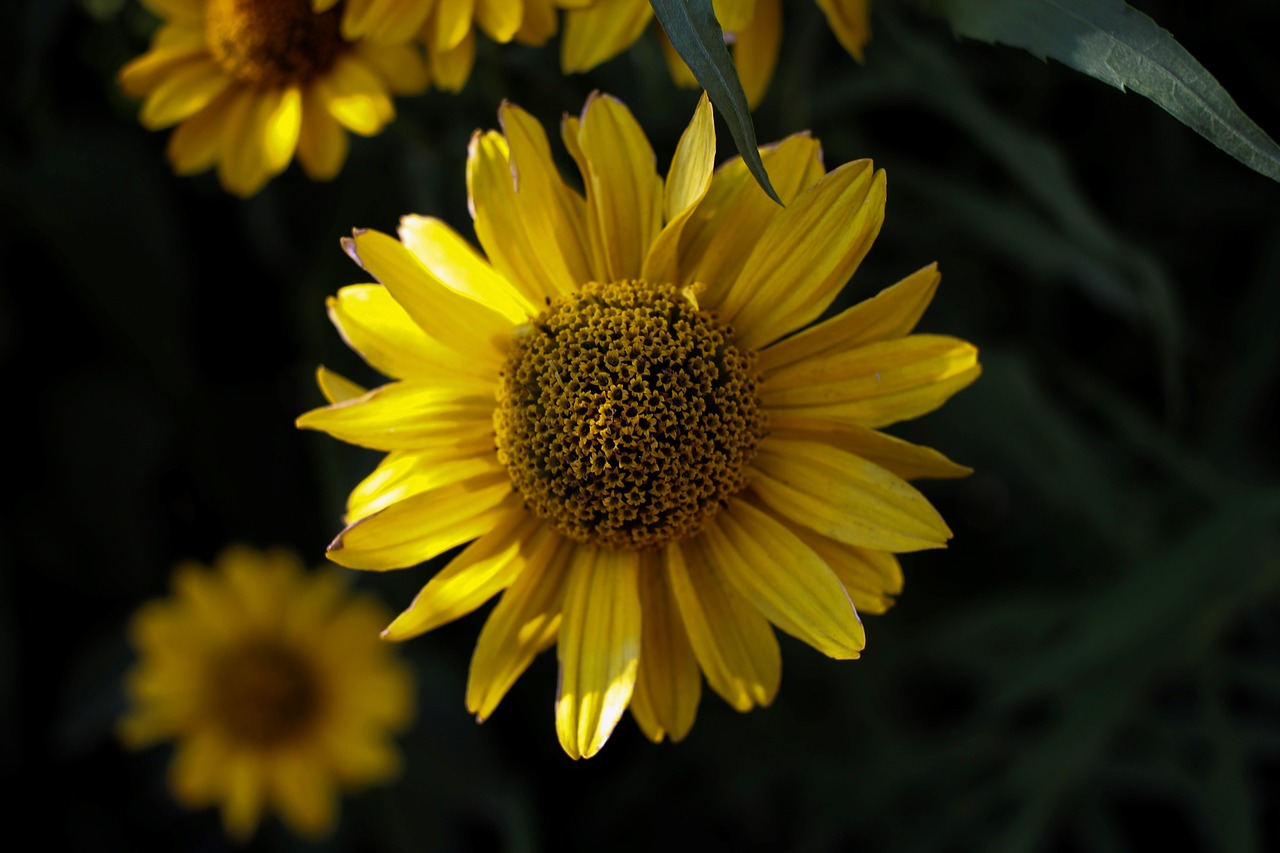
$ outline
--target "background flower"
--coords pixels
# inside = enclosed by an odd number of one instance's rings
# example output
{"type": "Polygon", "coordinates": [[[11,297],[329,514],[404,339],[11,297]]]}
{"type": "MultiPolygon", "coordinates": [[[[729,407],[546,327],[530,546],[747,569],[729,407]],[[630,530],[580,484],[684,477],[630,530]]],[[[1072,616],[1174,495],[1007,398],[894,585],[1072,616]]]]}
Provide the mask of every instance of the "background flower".
{"type": "MultiPolygon", "coordinates": [[[[749,105],[754,108],[764,96],[776,68],[782,37],[782,0],[714,0],[716,18],[730,43],[731,54],[749,105]]],[[[578,10],[567,11],[561,63],[567,72],[584,72],[626,50],[638,39],[652,18],[652,8],[647,0],[598,0],[578,10]]],[[[870,38],[870,0],[816,0],[832,31],[848,52],[859,62],[863,61],[863,48],[870,38]]],[[[673,79],[684,88],[699,88],[691,72],[663,34],[663,48],[673,79]]]]}
{"type": "Polygon", "coordinates": [[[366,136],[378,133],[395,115],[390,95],[421,92],[427,85],[427,69],[415,48],[403,45],[377,45],[364,37],[347,38],[340,32],[338,10],[312,13],[307,0],[148,0],[148,7],[164,20],[148,51],[119,70],[120,85],[126,94],[144,101],[139,121],[150,130],[177,126],[168,145],[168,157],[178,174],[198,173],[216,165],[222,187],[239,196],[253,195],[272,177],[285,169],[296,153],[308,175],[320,181],[334,177],[347,157],[347,131],[366,136]]]}
{"type": "MultiPolygon", "coordinates": [[[[589,4],[592,0],[483,0],[467,2],[450,2],[446,0],[406,0],[392,4],[375,0],[346,0],[342,4],[342,32],[348,39],[365,38],[389,44],[399,44],[420,37],[427,49],[433,82],[441,89],[456,92],[464,86],[470,75],[476,56],[476,28],[499,45],[513,41],[540,47],[556,34],[558,27],[558,7],[577,7],[589,4]]],[[[317,12],[334,8],[341,0],[311,0],[317,12]]]]}
{"type": "Polygon", "coordinates": [[[337,819],[337,791],[388,781],[399,772],[400,756],[389,739],[414,717],[411,674],[375,636],[386,615],[372,600],[349,597],[340,577],[330,572],[308,576],[295,556],[283,551],[261,553],[236,545],[222,551],[212,572],[189,562],[175,570],[173,597],[148,603],[132,618],[131,637],[141,657],[125,681],[131,707],[118,723],[121,739],[133,749],[168,740],[177,742],[169,774],[173,798],[188,808],[219,806],[226,831],[241,841],[253,833],[264,812],[276,810],[293,831],[312,838],[330,833],[337,819]]]}

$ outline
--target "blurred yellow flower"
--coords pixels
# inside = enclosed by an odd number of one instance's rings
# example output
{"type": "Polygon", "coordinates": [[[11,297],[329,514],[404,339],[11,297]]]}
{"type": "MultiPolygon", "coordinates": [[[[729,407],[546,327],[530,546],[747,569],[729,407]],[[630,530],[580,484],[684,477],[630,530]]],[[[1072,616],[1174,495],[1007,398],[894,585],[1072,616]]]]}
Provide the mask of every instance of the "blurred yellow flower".
{"type": "Polygon", "coordinates": [[[192,809],[219,804],[227,832],[240,840],[252,834],[266,808],[274,808],[294,831],[309,838],[325,834],[336,822],[338,788],[352,789],[388,780],[399,772],[400,760],[390,736],[406,727],[414,714],[411,673],[376,636],[387,613],[370,600],[348,596],[342,578],[333,573],[306,574],[295,556],[283,551],[260,552],[233,545],[221,553],[212,572],[192,563],[178,566],[173,579],[173,597],[144,604],[131,620],[131,638],[141,657],[124,684],[131,707],[117,725],[122,740],[133,749],[169,739],[177,743],[168,781],[175,800],[192,809]]]}
{"type": "MultiPolygon", "coordinates": [[[[782,0],[713,0],[717,20],[729,41],[733,59],[749,105],[754,108],[764,96],[776,68],[782,32],[782,0]]],[[[638,39],[652,18],[652,8],[648,0],[597,0],[593,5],[567,12],[562,47],[562,67],[566,73],[586,71],[626,50],[638,39]]],[[[869,0],[816,0],[841,44],[859,62],[863,61],[863,48],[870,37],[869,0]]],[[[662,41],[669,67],[677,84],[690,88],[698,88],[696,80],[664,35],[662,41]]]]}
{"type": "Polygon", "coordinates": [[[321,367],[318,380],[331,405],[303,414],[298,424],[389,455],[349,496],[346,527],[329,547],[330,558],[347,567],[381,570],[412,566],[469,542],[383,634],[400,641],[454,620],[502,592],[479,635],[466,692],[467,707],[483,721],[538,653],[555,644],[560,668],[555,714],[558,739],[571,758],[588,757],[600,750],[628,705],[648,738],[680,740],[694,722],[702,677],[738,711],[770,703],[780,683],[780,653],[770,623],[834,658],[857,658],[865,640],[857,611],[884,612],[902,585],[896,552],[942,547],[951,534],[935,510],[907,480],[969,473],[935,451],[890,437],[878,428],[931,411],[979,375],[976,348],[956,338],[910,332],[935,293],[939,273],[929,265],[869,300],[807,329],[831,304],[870,247],[883,221],[886,177],[865,159],[825,171],[818,142],[801,133],[761,151],[785,209],[768,200],[737,157],[716,169],[712,109],[704,95],[663,180],[645,134],[623,103],[595,95],[561,127],[564,142],[582,174],[585,198],[560,178],[545,131],[529,114],[508,103],[499,111],[503,132],[476,132],[470,146],[467,179],[475,229],[487,259],[439,219],[405,216],[396,239],[373,230],[358,230],[344,247],[380,283],[346,287],[329,301],[330,316],[347,342],[392,381],[369,392],[321,367]]]}
{"type": "MultiPolygon", "coordinates": [[[[499,43],[517,42],[537,46],[545,44],[557,31],[556,8],[586,5],[594,0],[475,0],[469,3],[450,0],[401,0],[397,3],[378,0],[344,0],[342,14],[342,35],[351,40],[366,38],[389,44],[399,44],[419,36],[425,44],[430,62],[432,82],[443,91],[458,91],[467,83],[475,58],[475,28],[479,27],[492,40],[499,43]]],[[[341,0],[311,0],[315,11],[325,11],[338,5],[341,0]]]]}
{"type": "Polygon", "coordinates": [[[153,131],[177,125],[168,145],[168,157],[178,174],[195,174],[216,165],[223,188],[241,197],[250,196],[287,167],[296,153],[305,171],[315,180],[329,180],[340,171],[348,152],[347,131],[366,136],[377,134],[395,116],[391,95],[421,92],[429,83],[427,66],[418,48],[408,45],[378,45],[365,38],[347,39],[339,32],[339,9],[316,15],[306,0],[142,0],[164,23],[154,36],[150,50],[121,69],[118,80],[126,95],[144,100],[139,120],[153,131]]]}

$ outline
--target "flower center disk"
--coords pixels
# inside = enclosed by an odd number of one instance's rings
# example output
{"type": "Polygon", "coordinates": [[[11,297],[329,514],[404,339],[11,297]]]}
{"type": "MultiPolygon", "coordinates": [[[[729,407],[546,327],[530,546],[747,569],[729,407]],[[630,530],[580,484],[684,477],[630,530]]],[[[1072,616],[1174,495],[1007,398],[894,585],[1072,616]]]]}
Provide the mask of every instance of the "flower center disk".
{"type": "Polygon", "coordinates": [[[311,667],[296,651],[272,641],[255,641],[230,651],[213,664],[211,704],[216,718],[230,736],[239,742],[260,746],[274,746],[303,734],[318,715],[321,693],[316,676],[311,667]]]}
{"type": "Polygon", "coordinates": [[[327,71],[347,46],[339,33],[342,3],[321,14],[313,13],[309,0],[207,0],[205,10],[205,34],[211,55],[223,70],[238,81],[268,87],[280,87],[302,84],[327,71]]]}
{"type": "Polygon", "coordinates": [[[589,283],[581,292],[553,302],[518,338],[502,374],[494,420],[499,458],[531,510],[561,533],[576,540],[616,549],[651,549],[696,534],[718,510],[722,502],[745,486],[745,469],[766,429],[758,398],[753,355],[733,346],[732,333],[672,285],[624,280],[609,284],[589,283]]]}

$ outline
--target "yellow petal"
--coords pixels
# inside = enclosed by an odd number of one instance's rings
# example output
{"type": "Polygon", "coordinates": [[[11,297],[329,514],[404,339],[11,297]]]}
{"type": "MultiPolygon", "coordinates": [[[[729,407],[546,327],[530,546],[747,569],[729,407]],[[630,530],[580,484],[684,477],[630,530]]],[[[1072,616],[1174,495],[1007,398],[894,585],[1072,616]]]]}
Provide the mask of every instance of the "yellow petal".
{"type": "MultiPolygon", "coordinates": [[[[390,91],[398,95],[409,95],[418,94],[427,89],[430,83],[430,75],[428,63],[416,45],[383,43],[370,40],[362,40],[355,45],[355,51],[365,64],[381,77],[390,91]]],[[[406,4],[421,7],[422,3],[406,4]]]]}
{"type": "Polygon", "coordinates": [[[549,281],[560,295],[575,292],[591,275],[586,236],[586,206],[584,198],[565,183],[556,166],[545,130],[535,118],[514,104],[504,103],[499,110],[499,120],[509,148],[508,178],[504,183],[511,188],[516,209],[527,234],[529,247],[533,250],[532,265],[544,271],[539,280],[549,281]]]}
{"type": "Polygon", "coordinates": [[[826,15],[830,26],[845,49],[860,62],[864,61],[863,48],[870,38],[870,0],[817,0],[818,5],[826,15]]]}
{"type": "Polygon", "coordinates": [[[267,142],[268,129],[284,98],[283,91],[272,92],[242,89],[228,107],[222,133],[222,154],[217,168],[220,182],[227,191],[241,197],[254,195],[272,175],[267,142]]]}
{"type": "Polygon", "coordinates": [[[822,558],[840,580],[858,612],[862,613],[881,614],[887,611],[903,588],[903,574],[897,557],[890,552],[859,548],[836,541],[792,522],[786,522],[786,527],[822,558]]]}
{"type": "Polygon", "coordinates": [[[164,80],[151,90],[140,114],[140,120],[143,126],[152,130],[167,128],[194,115],[210,103],[230,85],[231,79],[213,63],[208,61],[194,61],[172,68],[164,80]]]}
{"type": "Polygon", "coordinates": [[[379,47],[388,46],[399,46],[411,39],[422,30],[430,12],[435,4],[433,0],[373,0],[367,4],[348,3],[343,22],[343,36],[349,41],[356,41],[363,37],[379,47]],[[363,16],[356,14],[363,11],[363,16]]]}
{"type": "Polygon", "coordinates": [[[176,128],[170,138],[167,148],[167,157],[178,175],[196,174],[212,167],[218,160],[222,150],[223,128],[229,107],[236,93],[235,88],[228,88],[200,111],[189,118],[176,128]]]}
{"type": "Polygon", "coordinates": [[[941,279],[935,264],[930,264],[880,292],[875,297],[863,301],[829,319],[774,344],[761,351],[758,364],[765,374],[801,360],[848,350],[865,344],[904,337],[913,330],[934,296],[941,279]]]}
{"type": "Polygon", "coordinates": [[[254,831],[260,819],[266,800],[266,774],[261,764],[261,756],[246,750],[223,756],[223,797],[221,811],[225,830],[235,841],[246,841],[254,831]]]}
{"type": "Polygon", "coordinates": [[[715,137],[713,109],[705,91],[700,98],[693,117],[681,137],[675,152],[664,188],[663,214],[666,220],[671,221],[698,204],[705,195],[710,185],[715,162],[715,137]]]}
{"type": "Polygon", "coordinates": [[[906,480],[926,478],[955,478],[968,476],[973,469],[955,463],[937,451],[855,424],[841,423],[820,418],[807,418],[771,413],[769,423],[770,434],[782,438],[795,438],[826,443],[864,458],[906,480]]]}
{"type": "Polygon", "coordinates": [[[637,552],[578,546],[567,576],[557,650],[559,678],[556,700],[556,731],[562,747],[572,759],[591,758],[605,744],[630,700],[636,680],[641,640],[642,615],[637,583],[639,557],[637,552]]]}
{"type": "Polygon", "coordinates": [[[475,22],[493,41],[500,43],[509,42],[520,29],[526,5],[523,0],[475,0],[475,22]]]}
{"type": "Polygon", "coordinates": [[[484,305],[448,288],[402,243],[380,232],[358,229],[344,245],[361,266],[371,273],[386,287],[419,327],[431,337],[466,357],[491,369],[494,376],[501,367],[504,353],[511,345],[512,324],[505,318],[484,305]]]}
{"type": "Polygon", "coordinates": [[[466,707],[482,722],[492,715],[506,693],[539,653],[555,641],[561,622],[561,606],[574,543],[544,529],[516,577],[488,617],[479,637],[471,663],[466,690],[466,707]]]}
{"type": "Polygon", "coordinates": [[[976,348],[960,339],[934,335],[915,335],[871,344],[848,351],[803,360],[771,374],[761,390],[760,400],[768,409],[787,415],[824,418],[871,427],[880,427],[928,413],[975,380],[981,372],[976,348]]]}
{"type": "Polygon", "coordinates": [[[753,465],[758,475],[751,483],[751,489],[777,514],[844,543],[871,549],[901,552],[943,547],[952,534],[929,501],[908,483],[868,461],[823,444],[770,437],[762,442],[753,465]]]}
{"type": "Polygon", "coordinates": [[[746,711],[757,705],[768,705],[775,696],[780,682],[781,658],[776,639],[767,621],[757,610],[726,587],[711,568],[712,560],[702,539],[697,538],[668,545],[664,552],[667,579],[695,656],[711,688],[736,710],[746,711]]]}
{"type": "Polygon", "coordinates": [[[372,284],[346,286],[326,302],[330,318],[346,343],[379,372],[395,378],[429,380],[433,378],[466,375],[479,377],[485,389],[492,389],[497,376],[487,367],[477,369],[473,362],[458,358],[454,351],[431,339],[410,317],[384,286],[372,284]]]}
{"type": "Polygon", "coordinates": [[[313,180],[329,180],[336,176],[344,164],[349,150],[348,134],[341,124],[330,114],[324,100],[313,86],[304,93],[302,120],[298,149],[299,160],[304,169],[313,180]]]}
{"type": "Polygon", "coordinates": [[[737,34],[752,24],[758,3],[755,0],[713,0],[713,8],[718,23],[726,34],[737,34]]]}
{"type": "MultiPolygon", "coordinates": [[[[704,283],[702,301],[714,310],[739,275],[751,252],[769,225],[783,210],[759,188],[739,157],[734,157],[715,171],[710,188],[682,233],[680,284],[704,283]]],[[[790,204],[795,197],[824,175],[820,144],[805,134],[796,134],[774,145],[760,149],[761,158],[783,203],[790,204]]]]}
{"type": "Polygon", "coordinates": [[[401,241],[436,278],[448,288],[488,307],[505,318],[513,325],[525,322],[543,307],[537,307],[503,277],[460,236],[448,225],[436,218],[409,215],[401,218],[398,233],[401,241]]]}
{"type": "Polygon", "coordinates": [[[426,584],[407,608],[382,633],[383,640],[402,641],[427,632],[470,613],[490,598],[508,587],[527,570],[537,571],[550,555],[546,547],[549,534],[542,522],[522,507],[516,507],[502,516],[491,531],[472,543],[426,584]]]}
{"type": "Polygon", "coordinates": [[[650,246],[661,227],[663,184],[656,172],[654,153],[641,127],[627,108],[614,97],[597,95],[589,98],[584,110],[578,140],[587,168],[583,175],[586,188],[588,234],[591,240],[594,271],[601,281],[619,281],[639,277],[650,246]]]}
{"type": "Polygon", "coordinates": [[[173,21],[160,26],[152,36],[151,51],[183,48],[208,54],[203,16],[203,10],[199,10],[195,19],[173,21]]]}
{"type": "Polygon", "coordinates": [[[264,158],[268,172],[274,174],[281,172],[287,167],[297,149],[302,121],[302,93],[296,86],[282,90],[278,103],[273,105],[264,120],[263,127],[264,158]]]}
{"type": "Polygon", "coordinates": [[[486,436],[468,445],[448,445],[421,451],[417,450],[395,451],[388,454],[372,473],[353,489],[347,501],[346,524],[379,511],[394,503],[420,493],[484,475],[505,471],[494,452],[491,437],[486,436]]]}
{"type": "MultiPolygon", "coordinates": [[[[446,92],[458,92],[464,87],[469,77],[475,61],[476,42],[474,32],[469,28],[463,39],[454,47],[447,49],[436,49],[429,52],[429,63],[432,79],[438,88],[446,92]]],[[[450,2],[442,2],[443,6],[449,6],[450,2]]]]}
{"type": "Polygon", "coordinates": [[[701,693],[701,675],[663,566],[664,559],[659,552],[644,555],[639,578],[639,589],[643,623],[639,670],[631,708],[646,735],[656,742],[668,735],[673,742],[681,741],[693,725],[701,693]],[[642,719],[647,717],[651,721],[647,726],[642,719]]]}
{"type": "Polygon", "coordinates": [[[554,0],[524,0],[524,9],[520,28],[514,37],[518,43],[536,46],[544,45],[557,32],[558,24],[554,0]]]}
{"type": "Polygon", "coordinates": [[[429,448],[456,448],[473,446],[476,442],[492,436],[492,415],[495,404],[491,394],[476,393],[476,385],[466,382],[437,380],[433,383],[417,382],[397,382],[382,386],[353,399],[304,413],[295,421],[298,428],[319,430],[343,441],[378,450],[425,450],[429,448]]]}
{"type": "Polygon", "coordinates": [[[201,729],[182,739],[177,746],[169,772],[169,785],[176,801],[192,808],[200,808],[214,803],[223,784],[223,770],[226,758],[227,746],[222,736],[210,729],[201,729]]]}
{"type": "MultiPolygon", "coordinates": [[[[565,252],[560,251],[559,240],[577,241],[575,232],[558,231],[550,233],[561,217],[555,208],[544,205],[538,212],[544,221],[525,215],[529,202],[517,196],[513,180],[513,169],[507,140],[495,131],[483,133],[476,131],[468,148],[467,173],[468,194],[477,237],[494,267],[535,306],[545,304],[545,300],[574,290],[581,280],[567,266],[565,252]],[[539,232],[536,240],[530,232],[539,232]]],[[[519,131],[526,125],[521,114],[504,110],[505,117],[512,123],[512,136],[528,135],[519,131]]],[[[581,258],[581,247],[572,252],[581,258]]]]}
{"type": "Polygon", "coordinates": [[[171,79],[175,73],[189,73],[188,69],[213,66],[202,45],[183,44],[178,46],[155,48],[130,61],[118,71],[117,79],[122,91],[131,98],[145,98],[162,84],[171,79]]]}
{"type": "Polygon", "coordinates": [[[599,2],[588,8],[566,10],[561,49],[561,66],[565,73],[584,72],[626,50],[640,37],[652,17],[652,8],[647,0],[609,0],[609,2],[599,2]]]}
{"type": "Polygon", "coordinates": [[[782,30],[781,0],[757,0],[753,16],[748,27],[736,31],[736,37],[732,50],[733,59],[749,108],[754,109],[765,95],[777,64],[781,42],[782,30]]]}
{"type": "Polygon", "coordinates": [[[398,751],[388,740],[367,736],[353,736],[335,727],[333,736],[326,737],[327,746],[337,777],[348,787],[362,787],[379,783],[393,778],[400,773],[402,762],[398,751]]]}
{"type": "Polygon", "coordinates": [[[488,475],[413,496],[358,521],[344,529],[329,547],[327,557],[345,567],[379,571],[416,565],[489,532],[513,505],[509,477],[504,473],[488,475]]]}
{"type": "Polygon", "coordinates": [[[460,45],[472,32],[472,21],[475,10],[476,0],[441,0],[436,4],[432,27],[432,38],[429,46],[433,52],[452,50],[460,45]]]}
{"type": "Polygon", "coordinates": [[[678,249],[683,229],[708,191],[714,167],[715,143],[713,111],[705,92],[700,99],[691,122],[682,135],[678,145],[665,183],[664,204],[664,216],[668,221],[652,244],[645,259],[642,278],[649,281],[676,282],[678,275],[678,249]]]}
{"type": "Polygon", "coordinates": [[[338,58],[330,72],[313,83],[316,94],[332,117],[351,132],[364,136],[371,136],[379,132],[394,116],[394,107],[383,83],[367,65],[353,54],[348,53],[338,58]]]}
{"type": "Polygon", "coordinates": [[[717,554],[725,558],[714,565],[714,572],[758,608],[770,622],[830,657],[838,659],[855,659],[865,645],[865,633],[852,604],[838,578],[818,555],[770,514],[734,497],[703,531],[717,554]]]}
{"type": "Polygon", "coordinates": [[[269,765],[271,796],[289,827],[305,838],[315,839],[324,836],[333,829],[337,815],[337,796],[331,770],[320,757],[300,749],[280,753],[269,765]]]}
{"type": "Polygon", "coordinates": [[[723,320],[738,329],[738,346],[756,350],[817,318],[834,299],[865,256],[880,229],[884,215],[884,172],[874,172],[870,161],[862,160],[842,165],[804,192],[776,217],[752,251],[742,271],[719,307],[723,320]]]}

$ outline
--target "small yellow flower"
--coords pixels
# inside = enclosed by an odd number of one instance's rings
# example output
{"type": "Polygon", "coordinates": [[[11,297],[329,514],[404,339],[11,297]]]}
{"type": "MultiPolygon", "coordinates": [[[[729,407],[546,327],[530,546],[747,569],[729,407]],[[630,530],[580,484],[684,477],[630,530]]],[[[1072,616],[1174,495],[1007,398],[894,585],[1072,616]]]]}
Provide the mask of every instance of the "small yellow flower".
{"type": "Polygon", "coordinates": [[[154,36],[150,50],[121,69],[118,80],[126,95],[145,100],[139,118],[146,129],[159,130],[177,125],[168,145],[168,156],[177,174],[195,174],[216,165],[223,188],[243,198],[252,195],[289,165],[295,153],[307,174],[315,180],[329,180],[340,171],[348,152],[347,131],[368,137],[381,131],[395,115],[391,95],[421,92],[429,83],[426,64],[419,51],[410,45],[386,46],[362,38],[348,39],[340,33],[338,8],[316,15],[306,0],[142,0],[164,23],[154,36]]]}
{"type": "Polygon", "coordinates": [[[366,229],[344,243],[349,254],[382,283],[346,287],[328,302],[330,315],[346,341],[392,381],[369,392],[321,367],[320,386],[332,405],[303,414],[298,425],[389,454],[349,496],[346,527],[329,547],[330,558],[347,567],[382,570],[411,566],[468,543],[383,633],[398,641],[435,629],[502,593],[479,635],[466,692],[467,707],[483,721],[538,653],[555,644],[560,668],[555,714],[558,740],[573,759],[597,753],[628,706],[648,738],[681,740],[693,723],[704,677],[715,692],[741,712],[771,702],[779,685],[781,655],[770,623],[835,658],[857,658],[865,640],[857,611],[883,613],[903,583],[895,552],[943,547],[951,532],[909,478],[963,476],[968,470],[933,451],[886,435],[879,428],[932,411],[979,375],[976,348],[953,337],[911,333],[940,281],[932,265],[870,299],[813,327],[858,266],[884,221],[885,176],[864,159],[826,171],[817,141],[798,134],[760,152],[786,208],[769,201],[736,157],[716,170],[712,108],[704,95],[663,181],[647,138],[627,108],[609,96],[596,96],[561,128],[564,142],[582,174],[585,198],[559,177],[543,127],[517,106],[502,105],[502,129],[473,135],[467,173],[473,223],[487,259],[440,220],[411,215],[401,220],[400,240],[366,229]]]}
{"type": "MultiPolygon", "coordinates": [[[[732,56],[749,105],[753,109],[764,96],[777,65],[782,29],[782,0],[713,0],[717,19],[730,42],[732,56]]],[[[562,47],[562,67],[566,73],[588,70],[626,50],[638,39],[653,17],[649,0],[595,0],[594,4],[567,12],[562,47]]],[[[869,0],[816,0],[841,44],[858,62],[863,62],[863,48],[870,37],[869,0]]],[[[662,42],[671,73],[678,85],[697,89],[697,81],[664,35],[662,42]]]]}
{"type": "MultiPolygon", "coordinates": [[[[402,0],[390,3],[379,0],[346,0],[342,16],[342,34],[349,39],[367,38],[389,44],[400,44],[418,36],[425,43],[430,63],[432,82],[444,91],[458,91],[466,84],[474,63],[476,26],[497,43],[518,42],[539,47],[557,33],[556,8],[582,5],[592,0],[475,0],[471,3],[452,0],[402,0]]],[[[340,0],[311,0],[315,11],[325,11],[337,5],[340,0]]]]}
{"type": "Polygon", "coordinates": [[[307,575],[294,555],[283,551],[259,552],[233,545],[220,555],[212,572],[192,563],[179,566],[173,578],[173,597],[144,604],[131,620],[131,636],[141,658],[125,679],[130,708],[118,723],[121,739],[133,749],[169,739],[177,742],[169,779],[174,798],[191,809],[219,804],[228,834],[243,839],[253,832],[264,810],[272,806],[297,833],[314,838],[332,829],[337,813],[337,789],[362,787],[389,779],[399,772],[400,760],[390,735],[405,728],[414,714],[411,674],[376,637],[387,616],[373,601],[347,596],[341,577],[329,572],[307,575]]]}

